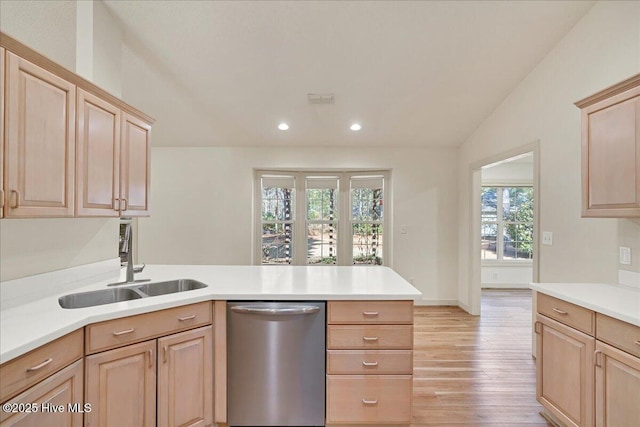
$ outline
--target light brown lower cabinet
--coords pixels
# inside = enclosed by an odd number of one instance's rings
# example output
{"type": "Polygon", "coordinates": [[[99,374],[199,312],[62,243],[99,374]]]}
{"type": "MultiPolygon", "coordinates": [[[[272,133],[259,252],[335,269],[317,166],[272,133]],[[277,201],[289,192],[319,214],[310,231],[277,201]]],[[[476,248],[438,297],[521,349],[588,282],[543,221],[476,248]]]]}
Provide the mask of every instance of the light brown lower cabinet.
{"type": "Polygon", "coordinates": [[[357,424],[383,425],[388,424],[409,424],[412,418],[413,348],[413,301],[328,301],[327,348],[326,425],[357,424]]]}
{"type": "Polygon", "coordinates": [[[86,402],[92,405],[92,412],[85,414],[85,427],[107,427],[138,426],[143,427],[208,426],[213,423],[213,387],[212,326],[207,326],[99,353],[86,357],[86,402]]]}
{"type": "Polygon", "coordinates": [[[213,361],[212,326],[205,327],[168,336],[158,340],[158,427],[175,427],[179,426],[204,427],[213,424],[213,361]]]}
{"type": "Polygon", "coordinates": [[[0,413],[0,427],[81,427],[83,423],[83,360],[77,361],[35,385],[3,404],[3,409],[0,413]]]}
{"type": "Polygon", "coordinates": [[[603,343],[597,341],[595,358],[596,410],[596,427],[635,427],[640,426],[640,358],[634,356],[603,343]]]}
{"type": "Polygon", "coordinates": [[[593,423],[593,397],[594,389],[593,358],[595,346],[595,339],[590,336],[563,324],[538,314],[536,318],[537,348],[537,370],[536,393],[538,401],[558,420],[566,426],[577,427],[591,427],[593,423]]]}

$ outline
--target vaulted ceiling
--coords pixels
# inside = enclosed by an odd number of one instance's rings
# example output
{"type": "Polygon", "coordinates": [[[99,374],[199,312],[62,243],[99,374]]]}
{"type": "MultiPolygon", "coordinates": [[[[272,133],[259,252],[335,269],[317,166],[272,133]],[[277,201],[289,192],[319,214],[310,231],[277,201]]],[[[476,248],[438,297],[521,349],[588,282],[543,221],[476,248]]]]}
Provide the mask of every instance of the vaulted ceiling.
{"type": "Polygon", "coordinates": [[[141,108],[158,119],[154,131],[155,146],[381,146],[410,147],[459,146],[533,68],[588,11],[593,1],[154,1],[117,1],[104,1],[125,32],[125,41],[175,87],[171,92],[160,80],[136,76],[139,80],[125,84],[124,99],[139,100],[141,108]],[[317,105],[308,104],[307,93],[335,93],[335,104],[317,105]],[[363,125],[358,133],[348,129],[353,121],[363,125]],[[276,129],[282,120],[290,125],[288,132],[276,129]],[[179,114],[186,107],[195,114],[179,114]]]}

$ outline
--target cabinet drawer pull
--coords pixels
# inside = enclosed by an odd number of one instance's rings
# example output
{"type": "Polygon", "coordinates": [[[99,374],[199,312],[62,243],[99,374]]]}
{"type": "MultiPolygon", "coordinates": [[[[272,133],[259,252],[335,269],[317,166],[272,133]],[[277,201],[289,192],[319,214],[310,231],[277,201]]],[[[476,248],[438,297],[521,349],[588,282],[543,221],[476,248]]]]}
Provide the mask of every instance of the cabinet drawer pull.
{"type": "Polygon", "coordinates": [[[368,405],[375,405],[379,402],[378,401],[377,399],[372,400],[368,400],[364,398],[362,400],[363,404],[368,405]]]}
{"type": "Polygon", "coordinates": [[[377,361],[371,362],[364,361],[361,363],[365,366],[377,366],[378,364],[378,362],[377,361]]]}
{"type": "Polygon", "coordinates": [[[151,349],[148,350],[149,358],[149,368],[153,368],[153,350],[151,349]]]}
{"type": "Polygon", "coordinates": [[[124,202],[124,207],[120,210],[125,211],[128,209],[128,202],[126,198],[122,198],[121,201],[124,202]]]}
{"type": "Polygon", "coordinates": [[[363,315],[365,316],[369,316],[373,317],[374,316],[378,316],[379,314],[379,312],[375,311],[363,311],[363,315]]]}
{"type": "Polygon", "coordinates": [[[16,209],[20,207],[20,203],[21,195],[19,190],[10,190],[11,194],[15,194],[14,203],[12,206],[13,209],[16,209]]]}
{"type": "Polygon", "coordinates": [[[178,320],[182,322],[182,321],[191,320],[195,318],[196,316],[195,314],[187,316],[178,318],[178,320]]]}
{"type": "Polygon", "coordinates": [[[127,334],[134,332],[135,328],[131,328],[131,329],[124,330],[117,332],[113,332],[114,337],[115,336],[119,336],[127,334]]]}
{"type": "Polygon", "coordinates": [[[557,308],[553,308],[553,311],[561,315],[566,315],[569,313],[567,312],[557,308]]]}
{"type": "Polygon", "coordinates": [[[363,339],[365,341],[377,341],[378,339],[378,337],[368,337],[364,336],[363,339]]]}
{"type": "Polygon", "coordinates": [[[163,362],[166,363],[167,361],[167,356],[168,348],[165,344],[165,346],[163,346],[163,362]]]}
{"type": "Polygon", "coordinates": [[[36,371],[50,364],[53,360],[52,358],[49,358],[47,359],[41,363],[35,366],[31,367],[27,369],[27,372],[31,372],[36,371]]]}
{"type": "Polygon", "coordinates": [[[634,342],[636,345],[640,346],[640,340],[638,340],[634,342]]]}

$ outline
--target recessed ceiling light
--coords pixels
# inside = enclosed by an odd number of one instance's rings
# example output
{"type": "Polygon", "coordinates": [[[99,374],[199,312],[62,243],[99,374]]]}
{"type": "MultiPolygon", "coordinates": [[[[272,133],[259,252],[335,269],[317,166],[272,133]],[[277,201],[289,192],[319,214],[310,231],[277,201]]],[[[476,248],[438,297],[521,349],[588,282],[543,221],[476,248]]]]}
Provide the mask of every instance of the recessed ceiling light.
{"type": "Polygon", "coordinates": [[[279,124],[278,127],[279,130],[287,130],[289,129],[289,125],[286,123],[283,122],[279,124]]]}
{"type": "Polygon", "coordinates": [[[350,127],[351,130],[354,131],[358,131],[362,129],[361,125],[357,123],[353,123],[350,127]]]}

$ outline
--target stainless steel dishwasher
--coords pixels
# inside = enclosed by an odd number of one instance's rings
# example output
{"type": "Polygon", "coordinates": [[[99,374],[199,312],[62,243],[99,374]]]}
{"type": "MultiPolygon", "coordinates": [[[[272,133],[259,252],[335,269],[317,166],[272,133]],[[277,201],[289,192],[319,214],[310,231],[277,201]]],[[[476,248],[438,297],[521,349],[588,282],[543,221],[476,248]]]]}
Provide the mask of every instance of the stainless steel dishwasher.
{"type": "Polygon", "coordinates": [[[325,419],[325,302],[227,302],[228,398],[228,426],[324,426],[325,419]]]}

